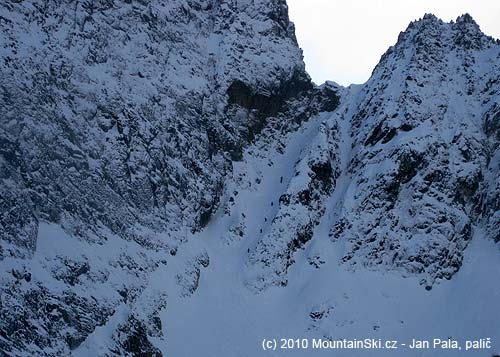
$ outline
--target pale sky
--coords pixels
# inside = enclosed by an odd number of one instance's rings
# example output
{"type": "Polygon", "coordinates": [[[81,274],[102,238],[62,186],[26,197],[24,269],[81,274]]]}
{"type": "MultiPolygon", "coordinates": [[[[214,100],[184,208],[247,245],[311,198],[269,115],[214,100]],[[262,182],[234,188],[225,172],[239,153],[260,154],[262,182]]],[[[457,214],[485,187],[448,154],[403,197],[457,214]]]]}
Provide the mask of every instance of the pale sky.
{"type": "Polygon", "coordinates": [[[295,23],[298,41],[303,50],[307,70],[315,83],[320,84],[327,80],[332,80],[344,85],[355,83],[364,83],[369,77],[373,69],[386,49],[395,43],[400,32],[405,30],[411,21],[420,18],[426,13],[432,13],[447,22],[454,20],[463,13],[470,13],[485,34],[500,39],[500,0],[287,0],[291,20],[295,23]]]}

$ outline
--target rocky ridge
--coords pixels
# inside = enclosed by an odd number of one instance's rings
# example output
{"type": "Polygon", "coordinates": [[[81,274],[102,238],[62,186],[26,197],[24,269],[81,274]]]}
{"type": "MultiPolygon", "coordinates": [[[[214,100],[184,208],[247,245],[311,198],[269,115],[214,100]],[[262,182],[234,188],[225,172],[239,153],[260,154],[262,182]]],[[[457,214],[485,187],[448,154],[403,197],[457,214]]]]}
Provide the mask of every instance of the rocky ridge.
{"type": "Polygon", "coordinates": [[[271,116],[295,124],[337,102],[335,94],[314,87],[306,73],[285,1],[62,1],[33,1],[6,1],[0,5],[1,48],[0,109],[1,124],[0,199],[0,257],[2,261],[1,350],[9,354],[28,353],[66,354],[77,347],[98,326],[102,325],[124,305],[130,308],[129,317],[115,331],[116,346],[110,346],[110,353],[157,353],[146,336],[161,336],[161,327],[151,322],[165,303],[164,293],[151,302],[150,313],[134,309],[148,285],[149,276],[167,263],[190,233],[201,230],[216,210],[233,160],[238,160],[244,147],[250,144],[271,116]],[[45,226],[50,234],[68,234],[74,242],[67,252],[57,248],[41,253],[45,226]],[[292,114],[289,103],[311,103],[306,110],[292,114]],[[50,224],[62,227],[64,232],[52,230],[50,224]]]}
{"type": "MultiPolygon", "coordinates": [[[[0,138],[0,257],[1,261],[0,350],[9,355],[79,353],[82,342],[106,329],[111,337],[100,350],[103,355],[160,355],[166,325],[159,313],[169,307],[169,295],[156,280],[164,278],[187,240],[192,241],[220,213],[233,223],[223,238],[231,247],[247,243],[244,285],[257,295],[275,286],[286,287],[298,253],[307,251],[307,263],[316,269],[322,269],[327,253],[306,249],[326,228],[331,242],[344,242],[345,248],[339,264],[349,269],[393,270],[404,276],[417,276],[428,291],[443,279],[451,279],[460,268],[475,227],[484,227],[491,239],[500,240],[499,79],[500,43],[482,33],[469,14],[447,24],[430,14],[411,24],[381,59],[367,84],[342,88],[331,82],[317,88],[308,78],[284,1],[169,1],[30,1],[9,1],[0,5],[1,57],[0,138]],[[237,212],[233,204],[239,192],[250,189],[258,196],[261,173],[248,170],[250,161],[275,166],[291,144],[289,138],[306,125],[311,134],[284,177],[275,177],[280,191],[273,192],[259,227],[250,226],[244,212],[237,212]]],[[[173,279],[184,299],[196,293],[211,258],[201,245],[185,254],[173,279]]]]}
{"type": "MultiPolygon", "coordinates": [[[[265,271],[248,283],[259,291],[271,285],[287,285],[287,268],[293,261],[293,252],[318,234],[314,228],[327,219],[331,240],[345,242],[341,264],[350,269],[365,268],[382,271],[397,271],[406,276],[420,276],[422,285],[429,291],[437,280],[450,279],[461,267],[464,253],[477,226],[486,226],[491,238],[498,240],[498,143],[495,123],[498,115],[498,83],[500,42],[484,35],[469,14],[459,17],[456,22],[446,23],[429,14],[409,25],[408,29],[400,34],[397,43],[384,54],[367,83],[341,90],[341,105],[330,117],[324,120],[316,139],[324,145],[311,144],[311,154],[315,159],[303,159],[296,162],[296,175],[279,200],[280,208],[272,223],[272,228],[260,241],[248,260],[265,271]],[[334,217],[324,217],[329,204],[337,206],[334,217]],[[306,181],[298,174],[305,171],[306,181]],[[293,180],[301,181],[299,187],[293,180]],[[335,202],[328,201],[334,196],[335,202]]],[[[309,261],[323,261],[322,254],[311,253],[309,261]]]]}

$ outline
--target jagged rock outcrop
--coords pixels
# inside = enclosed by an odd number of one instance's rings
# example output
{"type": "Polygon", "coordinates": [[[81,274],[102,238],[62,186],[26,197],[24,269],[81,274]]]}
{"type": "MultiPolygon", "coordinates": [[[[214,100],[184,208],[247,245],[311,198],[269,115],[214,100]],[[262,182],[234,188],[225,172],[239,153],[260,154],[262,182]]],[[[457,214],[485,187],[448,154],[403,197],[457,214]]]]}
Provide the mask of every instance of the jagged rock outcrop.
{"type": "Polygon", "coordinates": [[[348,169],[354,188],[354,203],[334,229],[334,237],[349,240],[351,248],[344,257],[345,263],[400,268],[411,274],[422,274],[422,281],[430,289],[435,279],[450,278],[460,268],[464,251],[471,237],[471,225],[481,222],[483,197],[492,188],[484,182],[485,170],[488,163],[483,124],[485,113],[490,113],[500,98],[484,92],[498,72],[500,47],[497,41],[484,35],[469,15],[460,16],[455,23],[444,23],[432,15],[426,15],[422,20],[413,23],[399,37],[398,42],[385,53],[370,79],[361,90],[358,109],[352,118],[353,154],[348,169]]]}
{"type": "MultiPolygon", "coordinates": [[[[103,227],[127,239],[142,240],[143,234],[136,231],[139,225],[158,232],[175,234],[184,223],[197,231],[217,205],[225,172],[231,168],[228,153],[236,155],[269,116],[278,114],[286,100],[312,89],[310,79],[305,73],[300,50],[297,46],[292,25],[287,18],[285,2],[205,1],[173,1],[167,5],[153,1],[133,3],[121,1],[71,3],[63,1],[47,2],[8,2],[2,5],[2,32],[5,44],[2,69],[2,175],[5,179],[3,207],[16,207],[4,219],[2,238],[13,244],[3,247],[2,256],[29,256],[34,250],[37,220],[59,223],[74,234],[88,236],[89,231],[98,236],[103,227]],[[231,110],[234,105],[249,112],[238,117],[231,110]]],[[[165,240],[148,237],[148,245],[166,245],[165,240]]]]}
{"type": "MultiPolygon", "coordinates": [[[[284,1],[205,0],[145,1],[31,1],[7,1],[0,4],[1,51],[0,78],[0,258],[2,262],[1,347],[7,354],[29,349],[34,354],[45,350],[65,354],[78,346],[96,327],[106,323],[121,303],[131,306],[137,303],[152,271],[166,264],[189,234],[203,228],[216,210],[233,160],[237,160],[271,116],[298,123],[319,111],[336,105],[335,96],[313,86],[306,72],[284,1]],[[48,223],[62,227],[67,236],[85,246],[82,254],[68,254],[59,248],[38,255],[40,228],[48,223]],[[289,116],[288,101],[312,103],[310,112],[289,116]],[[79,313],[68,319],[75,307],[67,307],[65,297],[80,291],[87,288],[85,296],[78,299],[79,313]],[[32,278],[20,279],[12,272],[13,268],[32,278]],[[109,289],[109,295],[99,297],[98,289],[109,289]],[[98,262],[87,254],[98,250],[98,262]],[[117,251],[105,253],[109,246],[119,247],[117,251]],[[49,311],[67,311],[58,317],[49,311]],[[35,332],[35,325],[44,326],[42,331],[35,332]],[[17,303],[14,294],[23,297],[17,303]],[[119,276],[128,276],[126,283],[119,276]]],[[[147,334],[140,317],[133,315],[118,328],[116,351],[128,351],[133,354],[156,353],[153,347],[145,345],[147,334]]]]}
{"type": "Polygon", "coordinates": [[[326,210],[325,198],[332,194],[335,188],[335,183],[341,172],[339,153],[340,132],[337,122],[325,123],[320,126],[318,135],[295,164],[293,175],[289,182],[286,191],[281,195],[276,203],[279,207],[277,214],[273,217],[269,231],[261,238],[249,257],[251,263],[261,268],[263,272],[247,284],[249,287],[258,292],[272,285],[287,286],[287,270],[294,262],[294,254],[305,246],[314,237],[314,229],[319,223],[326,210]]]}
{"type": "MultiPolygon", "coordinates": [[[[203,284],[203,275],[215,265],[203,242],[186,242],[209,230],[214,216],[229,229],[216,238],[247,253],[241,263],[241,283],[256,294],[272,287],[288,287],[288,274],[299,258],[318,271],[325,263],[324,251],[306,250],[319,234],[329,235],[329,243],[344,242],[340,264],[349,269],[393,270],[405,276],[417,276],[428,291],[439,279],[451,279],[460,268],[475,226],[481,226],[496,241],[500,240],[500,43],[484,35],[469,14],[447,24],[431,15],[412,23],[399,37],[398,42],[384,54],[367,84],[342,88],[331,82],[316,87],[307,75],[284,0],[145,0],[70,1],[9,0],[0,5],[0,172],[0,352],[7,354],[60,355],[94,353],[101,355],[161,355],[166,324],[160,312],[171,307],[168,301],[193,297],[203,284]],[[170,281],[177,291],[166,291],[163,282],[170,281]],[[279,172],[278,177],[264,175],[279,172]]],[[[328,301],[307,308],[310,328],[315,330],[338,304],[328,301]]]]}
{"type": "MultiPolygon", "coordinates": [[[[280,201],[280,207],[269,233],[263,236],[249,258],[257,267],[264,266],[264,272],[249,283],[259,291],[271,285],[286,285],[288,267],[293,261],[293,251],[307,243],[315,234],[314,228],[324,217],[326,203],[333,194],[339,179],[349,182],[335,196],[337,201],[329,204],[340,205],[330,229],[331,239],[344,242],[343,264],[353,269],[361,267],[378,270],[397,270],[406,275],[418,275],[426,289],[431,289],[437,279],[450,279],[461,267],[464,252],[472,236],[474,226],[486,226],[492,238],[498,239],[498,109],[499,105],[498,84],[500,42],[482,34],[479,27],[469,15],[460,16],[454,23],[445,23],[432,15],[425,15],[421,20],[411,23],[406,31],[400,34],[398,42],[385,53],[366,84],[349,88],[343,91],[340,108],[323,123],[332,137],[326,147],[311,145],[312,155],[329,155],[327,179],[331,184],[328,189],[310,190],[318,175],[310,173],[311,183],[299,176],[300,188],[292,182],[280,201]],[[339,134],[339,126],[348,127],[347,132],[339,134]],[[348,158],[344,164],[341,157],[348,158]]],[[[319,256],[309,257],[313,264],[323,259],[319,256]]]]}

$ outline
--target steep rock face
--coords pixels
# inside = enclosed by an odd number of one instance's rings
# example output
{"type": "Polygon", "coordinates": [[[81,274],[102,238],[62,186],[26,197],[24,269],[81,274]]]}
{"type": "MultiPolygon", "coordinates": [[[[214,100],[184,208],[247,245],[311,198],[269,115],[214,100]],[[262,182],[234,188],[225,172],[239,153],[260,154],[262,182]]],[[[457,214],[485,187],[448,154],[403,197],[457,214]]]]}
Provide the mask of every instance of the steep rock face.
{"type": "MultiPolygon", "coordinates": [[[[7,1],[0,5],[1,48],[0,79],[0,351],[10,354],[85,355],[161,355],[164,326],[159,310],[171,308],[164,282],[172,280],[180,300],[196,294],[212,261],[202,243],[192,242],[188,252],[180,252],[186,239],[209,231],[213,214],[228,228],[219,238],[245,252],[242,273],[244,286],[257,293],[274,286],[288,287],[290,268],[305,256],[308,265],[320,272],[326,260],[326,251],[306,249],[322,235],[344,245],[340,262],[350,269],[392,270],[421,277],[421,284],[430,289],[437,279],[450,279],[460,266],[474,226],[483,224],[492,238],[500,240],[500,139],[499,44],[483,34],[468,14],[447,25],[430,14],[410,26],[382,58],[366,85],[340,88],[331,82],[315,88],[307,77],[284,1],[257,0],[91,1],[31,1],[7,1]]],[[[314,328],[336,305],[326,301],[308,310],[314,328]]]]}
{"type": "Polygon", "coordinates": [[[483,118],[484,131],[486,135],[487,165],[487,169],[485,173],[485,180],[488,190],[484,193],[483,212],[487,230],[496,242],[500,241],[500,144],[500,106],[498,98],[499,92],[498,83],[500,79],[497,79],[489,81],[483,91],[492,96],[497,95],[497,100],[493,104],[489,110],[484,113],[483,118]],[[492,86],[492,83],[496,84],[496,88],[492,86]]]}
{"type": "Polygon", "coordinates": [[[432,15],[427,15],[421,20],[413,23],[400,36],[397,44],[385,53],[369,81],[359,91],[356,113],[347,119],[352,123],[352,157],[347,169],[351,179],[344,215],[332,230],[334,238],[347,240],[350,246],[343,259],[346,264],[395,268],[411,274],[421,274],[423,284],[430,289],[435,279],[444,278],[449,279],[459,269],[472,232],[471,225],[480,222],[483,214],[483,198],[489,194],[491,185],[484,182],[485,171],[489,161],[483,122],[489,120],[490,136],[494,136],[494,111],[499,99],[496,81],[498,75],[500,47],[494,40],[482,34],[475,22],[467,15],[458,18],[456,23],[444,23],[432,15]]]}
{"type": "MultiPolygon", "coordinates": [[[[112,353],[159,353],[148,341],[148,336],[161,337],[161,327],[153,328],[157,311],[165,306],[166,297],[161,292],[154,300],[146,293],[150,275],[165,266],[189,233],[203,229],[217,208],[232,164],[272,117],[296,125],[318,111],[337,106],[338,98],[329,90],[314,88],[306,72],[284,1],[257,0],[93,1],[31,1],[5,1],[0,6],[1,49],[0,80],[0,257],[2,269],[1,350],[14,354],[24,350],[33,353],[65,354],[78,347],[93,330],[125,311],[126,319],[118,323],[113,335],[116,345],[108,347],[112,353]],[[300,103],[310,104],[307,111],[292,112],[300,103]],[[55,244],[56,236],[65,237],[59,245],[55,244]]],[[[201,268],[186,261],[186,271],[178,283],[194,290],[201,268]]]]}
{"type": "MultiPolygon", "coordinates": [[[[11,186],[6,188],[2,205],[17,207],[4,220],[3,240],[12,243],[2,249],[2,256],[16,255],[28,256],[34,252],[37,219],[60,223],[73,234],[84,235],[90,230],[97,235],[103,226],[128,239],[142,239],[143,234],[135,231],[137,224],[163,233],[177,232],[183,224],[196,230],[217,204],[224,173],[231,167],[226,152],[240,150],[257,124],[245,117],[236,117],[228,112],[238,95],[258,104],[253,107],[237,102],[247,111],[257,110],[262,118],[276,114],[281,108],[259,108],[259,95],[286,100],[312,87],[303,65],[284,2],[211,1],[137,2],[120,1],[76,3],[61,1],[47,3],[33,1],[3,3],[2,31],[4,46],[2,53],[2,175],[11,186]],[[242,84],[247,91],[235,89],[236,83],[242,84]]],[[[166,241],[150,238],[150,244],[164,245],[166,241]]]]}
{"type": "MultiPolygon", "coordinates": [[[[445,23],[432,15],[427,15],[421,20],[411,23],[406,31],[400,34],[398,42],[385,53],[367,83],[342,90],[341,104],[335,113],[324,120],[315,140],[323,141],[325,145],[311,145],[309,156],[300,156],[297,161],[297,173],[279,200],[279,209],[272,221],[272,227],[259,238],[256,248],[250,252],[250,261],[260,273],[247,284],[259,292],[272,285],[287,285],[287,269],[293,262],[294,251],[324,232],[314,228],[321,223],[331,224],[330,234],[331,240],[343,242],[344,250],[341,262],[352,270],[363,267],[378,270],[395,270],[405,275],[419,275],[421,284],[430,290],[437,279],[449,279],[461,268],[464,252],[472,236],[474,226],[485,226],[493,239],[498,240],[499,215],[498,210],[498,129],[500,44],[480,31],[479,27],[469,15],[460,16],[456,22],[445,23]],[[319,180],[314,168],[314,156],[318,157],[327,180],[319,180]],[[330,205],[340,206],[329,216],[324,215],[330,205]],[[335,202],[327,202],[333,195],[335,202]]],[[[313,263],[324,259],[320,255],[307,258],[313,263]]]]}

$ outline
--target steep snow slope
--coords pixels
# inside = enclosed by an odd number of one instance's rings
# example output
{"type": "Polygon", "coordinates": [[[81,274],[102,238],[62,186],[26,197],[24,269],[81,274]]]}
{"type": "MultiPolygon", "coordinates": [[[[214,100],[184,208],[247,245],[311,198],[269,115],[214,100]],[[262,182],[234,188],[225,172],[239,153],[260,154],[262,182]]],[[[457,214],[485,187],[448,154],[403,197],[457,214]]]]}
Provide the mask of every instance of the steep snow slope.
{"type": "MultiPolygon", "coordinates": [[[[249,355],[259,355],[262,337],[389,338],[492,338],[496,343],[491,351],[474,351],[467,355],[498,354],[499,288],[493,283],[500,277],[498,239],[500,235],[500,91],[500,45],[483,34],[468,14],[447,25],[430,14],[412,24],[382,58],[366,85],[340,88],[332,82],[315,88],[307,77],[284,1],[256,0],[204,1],[31,1],[1,2],[0,97],[0,351],[9,355],[249,355]]],[[[403,355],[436,355],[434,351],[399,351],[403,355]]],[[[302,356],[309,352],[291,351],[302,356]]]]}
{"type": "MultiPolygon", "coordinates": [[[[236,188],[229,188],[226,206],[201,236],[212,263],[201,275],[198,289],[193,296],[178,302],[179,309],[164,312],[168,343],[178,356],[191,355],[201,351],[216,355],[274,355],[261,350],[261,338],[302,337],[333,339],[352,338],[396,339],[407,344],[413,339],[452,338],[463,342],[469,339],[492,338],[493,349],[472,351],[413,350],[402,348],[392,354],[413,356],[462,355],[481,356],[498,354],[500,314],[495,306],[500,290],[493,282],[500,278],[500,250],[495,241],[498,229],[498,152],[497,127],[500,48],[498,42],[483,35],[470,16],[464,15],[448,25],[430,14],[413,23],[385,55],[366,84],[342,90],[341,104],[335,113],[316,116],[300,132],[291,134],[284,154],[267,146],[250,148],[244,155],[243,177],[235,177],[236,188]],[[182,338],[191,332],[197,343],[187,344],[182,338]]],[[[278,351],[276,355],[309,355],[311,351],[278,351]]],[[[387,355],[388,351],[366,351],[366,355],[387,355]]],[[[342,351],[342,355],[360,356],[361,351],[342,351]]]]}
{"type": "Polygon", "coordinates": [[[150,301],[147,312],[132,309],[146,292],[150,278],[173,256],[192,231],[200,230],[218,207],[227,175],[232,171],[232,163],[272,117],[284,133],[322,108],[334,108],[338,101],[334,93],[314,88],[307,74],[284,1],[257,0],[91,1],[9,1],[0,2],[0,264],[0,350],[15,354],[19,352],[65,354],[79,346],[94,329],[125,310],[126,322],[116,325],[109,353],[159,353],[146,339],[161,334],[155,314],[165,303],[165,296],[159,295],[150,301]],[[62,243],[45,251],[39,239],[62,243]]]}
{"type": "MultiPolygon", "coordinates": [[[[388,50],[366,84],[342,90],[341,106],[320,127],[308,154],[296,158],[294,176],[280,194],[278,207],[249,253],[249,263],[261,272],[246,282],[253,291],[261,291],[272,285],[287,286],[287,269],[293,264],[295,252],[314,240],[314,230],[328,209],[331,219],[320,227],[322,232],[343,245],[342,260],[348,269],[396,270],[404,276],[418,276],[422,285],[430,291],[437,280],[450,279],[461,267],[464,252],[472,236],[474,225],[485,225],[487,235],[494,238],[498,235],[498,187],[497,130],[499,94],[497,77],[500,72],[500,47],[497,41],[482,34],[476,23],[467,15],[458,18],[456,23],[444,23],[432,15],[426,15],[422,20],[413,23],[399,37],[397,44],[388,50]]],[[[310,257],[312,263],[323,260],[320,253],[310,257]]]]}
{"type": "MultiPolygon", "coordinates": [[[[260,151],[257,147],[246,151],[239,169],[246,175],[243,179],[236,173],[235,182],[227,186],[234,200],[227,200],[228,209],[220,211],[206,229],[179,250],[177,258],[190,257],[202,248],[210,257],[210,265],[202,271],[196,292],[188,297],[172,282],[163,282],[170,292],[177,291],[171,302],[175,308],[167,308],[161,313],[166,341],[158,345],[176,356],[208,355],[213,356],[310,355],[331,356],[334,352],[345,356],[442,356],[488,356],[499,352],[498,342],[492,350],[468,351],[412,351],[401,346],[397,351],[378,350],[312,351],[297,350],[263,351],[261,345],[262,338],[320,338],[329,339],[356,338],[395,339],[407,344],[413,339],[452,338],[462,341],[475,338],[490,338],[494,341],[500,341],[500,333],[497,328],[500,315],[496,307],[500,292],[500,287],[493,282],[500,277],[500,252],[497,245],[478,229],[465,253],[463,266],[451,281],[442,282],[429,292],[421,287],[417,276],[404,278],[394,272],[375,272],[365,269],[349,270],[343,262],[344,242],[338,239],[333,243],[328,235],[328,229],[341,211],[341,204],[335,204],[345,193],[348,180],[341,176],[320,224],[315,228],[312,240],[294,255],[295,263],[287,271],[287,287],[272,287],[258,293],[247,287],[248,278],[261,274],[261,269],[248,262],[248,249],[253,252],[262,238],[271,230],[269,222],[282,215],[269,203],[288,191],[296,168],[311,149],[316,147],[320,129],[333,115],[326,113],[314,118],[286,140],[287,148],[283,154],[266,148],[267,160],[262,160],[260,151]],[[234,227],[242,227],[240,217],[244,217],[248,228],[243,238],[234,237],[234,227]]],[[[347,147],[348,141],[340,146],[347,147]]]]}

